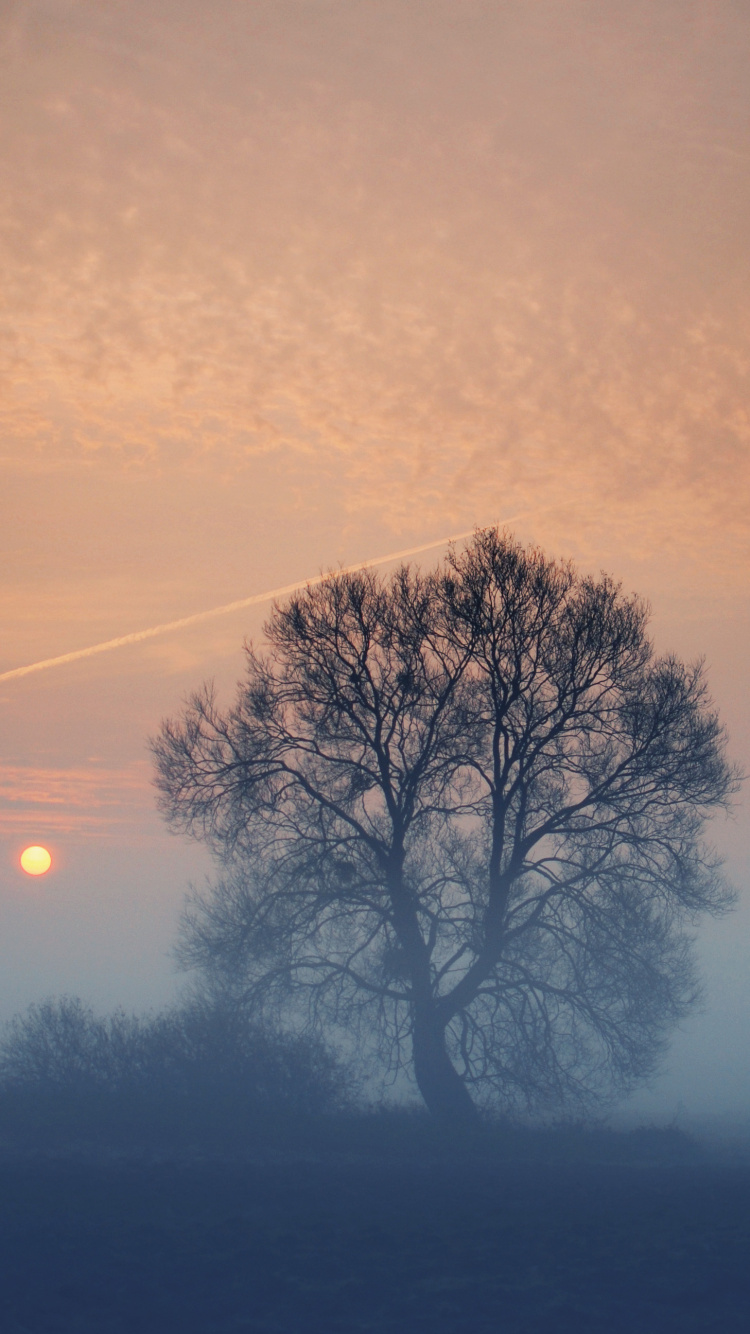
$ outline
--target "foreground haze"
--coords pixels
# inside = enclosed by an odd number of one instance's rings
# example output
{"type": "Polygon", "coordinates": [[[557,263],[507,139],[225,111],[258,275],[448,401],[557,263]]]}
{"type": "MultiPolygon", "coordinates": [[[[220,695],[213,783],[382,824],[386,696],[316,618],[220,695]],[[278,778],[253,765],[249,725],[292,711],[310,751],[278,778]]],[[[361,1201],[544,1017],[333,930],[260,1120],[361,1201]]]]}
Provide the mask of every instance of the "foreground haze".
{"type": "MultiPolygon", "coordinates": [[[[731,0],[617,4],[543,0],[531,5],[473,0],[218,0],[209,7],[186,0],[6,0],[0,11],[0,266],[3,296],[0,337],[3,671],[234,601],[345,564],[499,520],[552,555],[572,556],[584,570],[607,569],[651,601],[657,648],[707,660],[709,684],[729,732],[731,756],[750,769],[748,550],[749,445],[750,11],[731,0]]],[[[225,696],[242,670],[241,638],[261,636],[262,606],[0,685],[1,1015],[48,993],[77,992],[100,1006],[162,1004],[177,987],[168,955],[184,885],[210,870],[204,851],[168,838],[154,813],[144,741],[187,691],[212,674],[225,696]],[[27,843],[50,847],[54,870],[32,883],[17,867],[27,843]]],[[[748,829],[742,798],[736,819],[713,828],[742,896],[738,914],[701,932],[707,1005],[676,1040],[664,1079],[638,1104],[652,1116],[743,1116],[750,1103],[748,829]]]]}

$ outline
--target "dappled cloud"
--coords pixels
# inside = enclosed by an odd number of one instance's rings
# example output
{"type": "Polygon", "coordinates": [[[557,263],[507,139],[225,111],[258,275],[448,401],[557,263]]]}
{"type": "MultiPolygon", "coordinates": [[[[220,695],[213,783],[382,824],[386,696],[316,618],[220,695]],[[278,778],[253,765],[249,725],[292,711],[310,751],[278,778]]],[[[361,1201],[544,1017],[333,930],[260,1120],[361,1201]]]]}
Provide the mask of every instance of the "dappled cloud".
{"type": "Polygon", "coordinates": [[[337,479],[344,513],[377,518],[402,533],[418,511],[421,524],[486,522],[517,510],[541,515],[534,531],[564,548],[566,534],[605,527],[642,554],[703,551],[731,584],[747,552],[749,330],[746,244],[750,187],[746,78],[750,23],[741,7],[728,3],[632,4],[345,3],[95,3],[19,2],[4,19],[4,124],[2,452],[15,469],[148,469],[165,488],[174,469],[231,473],[249,488],[259,454],[302,460],[337,479]]]}

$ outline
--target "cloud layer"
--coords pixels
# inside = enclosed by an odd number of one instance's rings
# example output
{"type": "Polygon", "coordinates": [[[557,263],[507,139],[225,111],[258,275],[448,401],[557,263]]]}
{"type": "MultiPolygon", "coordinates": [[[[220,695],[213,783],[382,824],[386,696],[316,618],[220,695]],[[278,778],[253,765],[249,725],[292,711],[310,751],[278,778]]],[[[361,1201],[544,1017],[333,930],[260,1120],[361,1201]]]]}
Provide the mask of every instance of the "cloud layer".
{"type": "MultiPolygon", "coordinates": [[[[6,21],[4,84],[15,113],[6,120],[3,276],[8,293],[3,364],[3,454],[15,469],[146,470],[165,492],[176,469],[217,472],[251,489],[259,456],[277,454],[286,473],[297,459],[335,480],[342,512],[405,532],[417,511],[424,526],[481,522],[499,511],[536,510],[540,535],[563,547],[567,534],[614,532],[629,551],[700,558],[732,584],[747,554],[750,465],[747,382],[750,359],[746,245],[750,206],[746,71],[750,20],[732,3],[555,5],[358,3],[194,4],[20,2],[6,21]]],[[[305,491],[287,498],[305,521],[305,491]]]]}
{"type": "Polygon", "coordinates": [[[71,836],[98,839],[134,833],[143,823],[144,815],[153,805],[148,766],[143,762],[118,771],[94,764],[71,768],[0,765],[0,838],[15,840],[43,838],[48,842],[58,838],[66,840],[71,836]]]}

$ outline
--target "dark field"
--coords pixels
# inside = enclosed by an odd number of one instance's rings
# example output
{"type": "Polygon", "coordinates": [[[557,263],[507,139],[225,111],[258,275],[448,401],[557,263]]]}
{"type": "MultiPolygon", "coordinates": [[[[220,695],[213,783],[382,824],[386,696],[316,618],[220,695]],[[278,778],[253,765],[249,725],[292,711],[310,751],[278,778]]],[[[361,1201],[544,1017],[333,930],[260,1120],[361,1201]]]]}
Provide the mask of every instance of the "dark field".
{"type": "Polygon", "coordinates": [[[2,1164],[0,1328],[4,1334],[84,1334],[138,1334],[327,1331],[540,1334],[597,1331],[747,1334],[750,1329],[750,1167],[699,1160],[680,1162],[533,1162],[319,1161],[261,1163],[8,1159],[2,1164]]]}

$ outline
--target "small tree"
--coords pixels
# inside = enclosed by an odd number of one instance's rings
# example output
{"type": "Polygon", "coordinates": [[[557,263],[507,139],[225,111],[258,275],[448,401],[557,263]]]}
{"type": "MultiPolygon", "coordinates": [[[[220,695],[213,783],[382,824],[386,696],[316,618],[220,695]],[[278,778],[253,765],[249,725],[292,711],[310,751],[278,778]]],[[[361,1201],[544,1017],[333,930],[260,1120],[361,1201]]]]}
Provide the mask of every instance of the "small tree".
{"type": "Polygon", "coordinates": [[[0,1127],[2,1131],[55,1138],[68,1135],[130,1141],[216,1137],[247,1133],[249,1123],[265,1135],[286,1123],[342,1109],[350,1093],[349,1075],[322,1042],[261,1028],[246,1007],[198,998],[170,1011],[139,1017],[119,1011],[100,1017],[77,998],[62,997],[44,1001],[15,1016],[0,1034],[0,1127]]]}
{"type": "Polygon", "coordinates": [[[474,1114],[472,1090],[508,1107],[594,1097],[608,1087],[626,1088],[653,1070],[670,1027],[698,995],[688,930],[700,913],[726,910],[732,898],[700,836],[707,813],[726,804],[737,780],[724,758],[724,738],[698,667],[655,656],[646,633],[646,609],[606,577],[592,580],[490,529],[427,576],[401,567],[387,584],[371,572],[332,576],[273,609],[265,654],[247,648],[248,672],[233,709],[221,711],[209,687],[193,696],[180,722],[166,722],[154,744],[162,808],[171,826],[208,841],[230,869],[211,892],[194,898],[185,920],[182,955],[187,964],[232,973],[257,1004],[305,995],[313,1017],[374,1018],[393,1065],[409,1061],[429,1111],[451,1120],[474,1114]]]}

